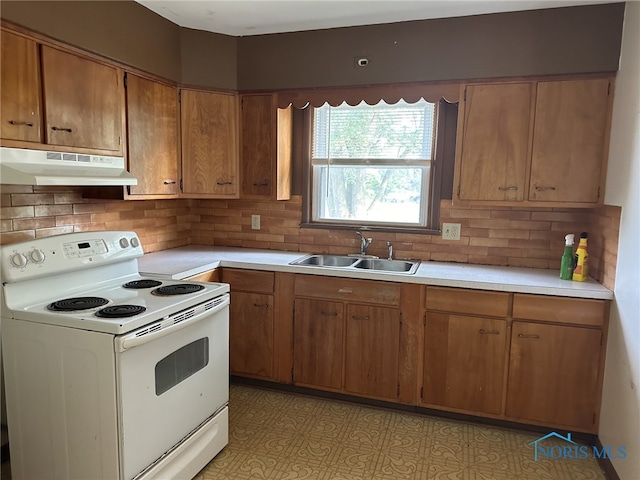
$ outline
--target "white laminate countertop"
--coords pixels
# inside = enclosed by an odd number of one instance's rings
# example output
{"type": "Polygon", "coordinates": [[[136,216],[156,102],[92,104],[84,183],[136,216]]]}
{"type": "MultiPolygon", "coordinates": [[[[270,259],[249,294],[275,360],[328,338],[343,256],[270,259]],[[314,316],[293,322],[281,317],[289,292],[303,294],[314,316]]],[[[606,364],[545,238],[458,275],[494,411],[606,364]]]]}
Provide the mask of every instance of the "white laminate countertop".
{"type": "Polygon", "coordinates": [[[559,271],[553,270],[423,261],[414,275],[400,273],[365,271],[353,268],[325,267],[290,265],[289,263],[302,257],[306,253],[228,247],[198,246],[192,245],[146,254],[138,260],[140,274],[151,276],[161,276],[173,279],[182,279],[220,267],[226,267],[319,275],[331,277],[344,277],[374,280],[499,291],[611,300],[614,293],[592,279],[585,282],[576,282],[559,279],[559,271]]]}

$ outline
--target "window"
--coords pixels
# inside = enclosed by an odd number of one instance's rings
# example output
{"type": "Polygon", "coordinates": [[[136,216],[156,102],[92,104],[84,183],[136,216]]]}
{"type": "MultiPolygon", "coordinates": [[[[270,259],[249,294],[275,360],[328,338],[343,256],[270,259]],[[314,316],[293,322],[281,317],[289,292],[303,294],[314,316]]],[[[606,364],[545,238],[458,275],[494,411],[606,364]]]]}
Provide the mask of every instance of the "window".
{"type": "Polygon", "coordinates": [[[336,108],[327,104],[311,111],[310,166],[311,183],[309,189],[311,223],[393,227],[429,227],[432,220],[431,209],[432,183],[436,125],[436,104],[422,100],[410,104],[401,100],[395,104],[379,103],[372,106],[362,103],[353,107],[344,103],[336,108]]]}

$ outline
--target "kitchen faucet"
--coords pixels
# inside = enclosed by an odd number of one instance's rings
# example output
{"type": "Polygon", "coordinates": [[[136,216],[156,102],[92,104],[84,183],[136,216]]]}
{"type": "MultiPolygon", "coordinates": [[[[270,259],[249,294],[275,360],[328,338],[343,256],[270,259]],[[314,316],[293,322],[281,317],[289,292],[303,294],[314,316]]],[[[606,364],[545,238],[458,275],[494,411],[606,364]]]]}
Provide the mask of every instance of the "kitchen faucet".
{"type": "Polygon", "coordinates": [[[388,248],[388,260],[393,260],[393,246],[391,242],[387,241],[386,244],[386,245],[388,248]]]}
{"type": "Polygon", "coordinates": [[[361,232],[359,231],[354,232],[360,237],[361,241],[360,251],[360,255],[366,255],[366,251],[372,241],[372,238],[365,238],[361,232]]]}

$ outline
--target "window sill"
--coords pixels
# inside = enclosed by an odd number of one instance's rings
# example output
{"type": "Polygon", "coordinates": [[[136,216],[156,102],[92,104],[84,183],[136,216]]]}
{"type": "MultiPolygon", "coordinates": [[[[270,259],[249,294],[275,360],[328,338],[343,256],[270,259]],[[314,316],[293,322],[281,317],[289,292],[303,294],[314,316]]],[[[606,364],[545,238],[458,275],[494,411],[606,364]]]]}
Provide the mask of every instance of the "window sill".
{"type": "Polygon", "coordinates": [[[375,232],[405,233],[412,234],[434,235],[441,236],[441,231],[425,227],[411,227],[389,226],[375,226],[371,225],[363,226],[355,224],[350,225],[339,223],[334,224],[330,223],[301,223],[300,228],[335,230],[355,230],[375,232]]]}

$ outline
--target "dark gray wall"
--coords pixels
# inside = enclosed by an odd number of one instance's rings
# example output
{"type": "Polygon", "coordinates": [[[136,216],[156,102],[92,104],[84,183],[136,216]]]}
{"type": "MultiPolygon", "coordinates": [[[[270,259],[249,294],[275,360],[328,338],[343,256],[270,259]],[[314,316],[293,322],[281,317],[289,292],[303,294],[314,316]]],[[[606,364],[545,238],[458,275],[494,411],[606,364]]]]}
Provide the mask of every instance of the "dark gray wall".
{"type": "Polygon", "coordinates": [[[181,28],[133,1],[15,1],[1,0],[0,17],[64,42],[86,49],[151,73],[185,84],[228,89],[251,90],[297,88],[537,75],[617,71],[624,14],[624,3],[519,12],[257,36],[235,37],[181,28]],[[354,67],[354,57],[367,56],[371,64],[365,68],[354,67]]]}
{"type": "Polygon", "coordinates": [[[407,22],[357,27],[244,37],[239,39],[238,86],[240,90],[249,90],[372,84],[575,73],[617,71],[624,14],[624,3],[599,5],[407,22]],[[369,56],[370,64],[366,68],[354,67],[354,57],[369,56]]]}

